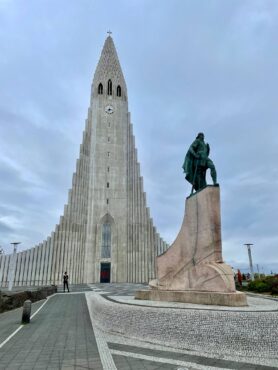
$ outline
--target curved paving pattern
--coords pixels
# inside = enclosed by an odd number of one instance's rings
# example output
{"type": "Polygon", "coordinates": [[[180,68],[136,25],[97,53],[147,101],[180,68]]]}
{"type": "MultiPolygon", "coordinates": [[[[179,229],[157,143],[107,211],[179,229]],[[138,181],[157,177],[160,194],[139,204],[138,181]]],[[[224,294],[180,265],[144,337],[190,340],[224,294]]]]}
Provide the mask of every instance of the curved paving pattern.
{"type": "MultiPolygon", "coordinates": [[[[185,309],[176,307],[172,308],[124,304],[123,292],[117,292],[117,298],[113,287],[104,286],[105,292],[98,286],[92,286],[99,293],[89,293],[87,298],[90,300],[93,314],[99,327],[107,333],[113,333],[138,340],[177,349],[195,351],[204,355],[214,354],[219,357],[224,356],[230,356],[242,362],[261,364],[278,367],[278,356],[277,352],[278,344],[278,316],[277,311],[266,311],[268,306],[272,309],[277,309],[277,302],[260,298],[253,298],[253,311],[239,310],[225,310],[215,309],[189,308],[185,309]],[[261,301],[259,307],[264,307],[264,311],[254,312],[255,302],[261,301]],[[113,299],[120,299],[122,303],[116,303],[113,299]]],[[[130,294],[128,302],[132,301],[132,294],[130,294]]]]}

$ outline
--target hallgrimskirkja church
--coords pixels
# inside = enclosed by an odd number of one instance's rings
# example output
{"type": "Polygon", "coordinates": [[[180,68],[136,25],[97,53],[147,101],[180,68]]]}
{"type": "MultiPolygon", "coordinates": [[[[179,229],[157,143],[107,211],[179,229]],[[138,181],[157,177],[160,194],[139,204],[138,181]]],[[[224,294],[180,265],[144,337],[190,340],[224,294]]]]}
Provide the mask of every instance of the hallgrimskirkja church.
{"type": "Polygon", "coordinates": [[[140,171],[128,105],[127,88],[112,37],[109,35],[106,40],[95,72],[91,88],[91,97],[80,152],[68,197],[68,202],[64,207],[64,212],[54,230],[46,240],[33,248],[14,254],[0,256],[0,287],[6,287],[9,283],[9,277],[13,276],[13,286],[61,284],[63,272],[67,271],[70,277],[70,283],[127,282],[138,283],[147,282],[155,277],[155,257],[165,251],[168,246],[161,238],[155,227],[146,203],[146,195],[143,188],[143,180],[140,171]]]}

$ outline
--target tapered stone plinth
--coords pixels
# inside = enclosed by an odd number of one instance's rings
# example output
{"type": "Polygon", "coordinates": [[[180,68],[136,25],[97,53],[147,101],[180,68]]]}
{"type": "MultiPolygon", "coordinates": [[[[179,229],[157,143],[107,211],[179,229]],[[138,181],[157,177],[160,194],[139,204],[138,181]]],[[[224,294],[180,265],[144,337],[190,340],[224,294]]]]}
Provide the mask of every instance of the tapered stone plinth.
{"type": "Polygon", "coordinates": [[[224,263],[222,257],[221,227],[220,206],[220,190],[218,186],[209,186],[186,199],[186,210],[181,229],[176,239],[170,248],[156,259],[157,266],[157,279],[149,282],[151,289],[148,294],[145,290],[143,293],[137,292],[136,299],[147,299],[198,303],[222,305],[225,301],[224,305],[239,306],[247,305],[245,294],[236,292],[233,274],[231,267],[224,263]]]}

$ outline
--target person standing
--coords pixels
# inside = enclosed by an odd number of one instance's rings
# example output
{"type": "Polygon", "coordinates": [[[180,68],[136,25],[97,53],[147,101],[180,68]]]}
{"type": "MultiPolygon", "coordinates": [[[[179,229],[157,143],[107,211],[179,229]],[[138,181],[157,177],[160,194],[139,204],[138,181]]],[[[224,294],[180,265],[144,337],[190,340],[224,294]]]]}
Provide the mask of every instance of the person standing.
{"type": "Polygon", "coordinates": [[[66,286],[68,291],[69,293],[69,288],[68,283],[69,277],[67,273],[68,272],[64,272],[63,279],[64,293],[65,291],[66,286]]]}

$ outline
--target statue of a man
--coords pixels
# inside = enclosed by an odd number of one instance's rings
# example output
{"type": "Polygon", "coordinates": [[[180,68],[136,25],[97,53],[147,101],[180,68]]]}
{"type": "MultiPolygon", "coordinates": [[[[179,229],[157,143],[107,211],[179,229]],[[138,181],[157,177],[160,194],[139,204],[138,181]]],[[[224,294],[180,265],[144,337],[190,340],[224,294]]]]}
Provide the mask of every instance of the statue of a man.
{"type": "Polygon", "coordinates": [[[217,184],[217,176],[216,172],[215,167],[211,159],[209,159],[210,148],[208,143],[206,144],[204,140],[204,133],[199,133],[194,141],[191,145],[187,153],[182,167],[186,176],[184,178],[192,184],[192,192],[194,188],[197,191],[207,186],[206,179],[206,171],[209,167],[214,186],[217,184]]]}

